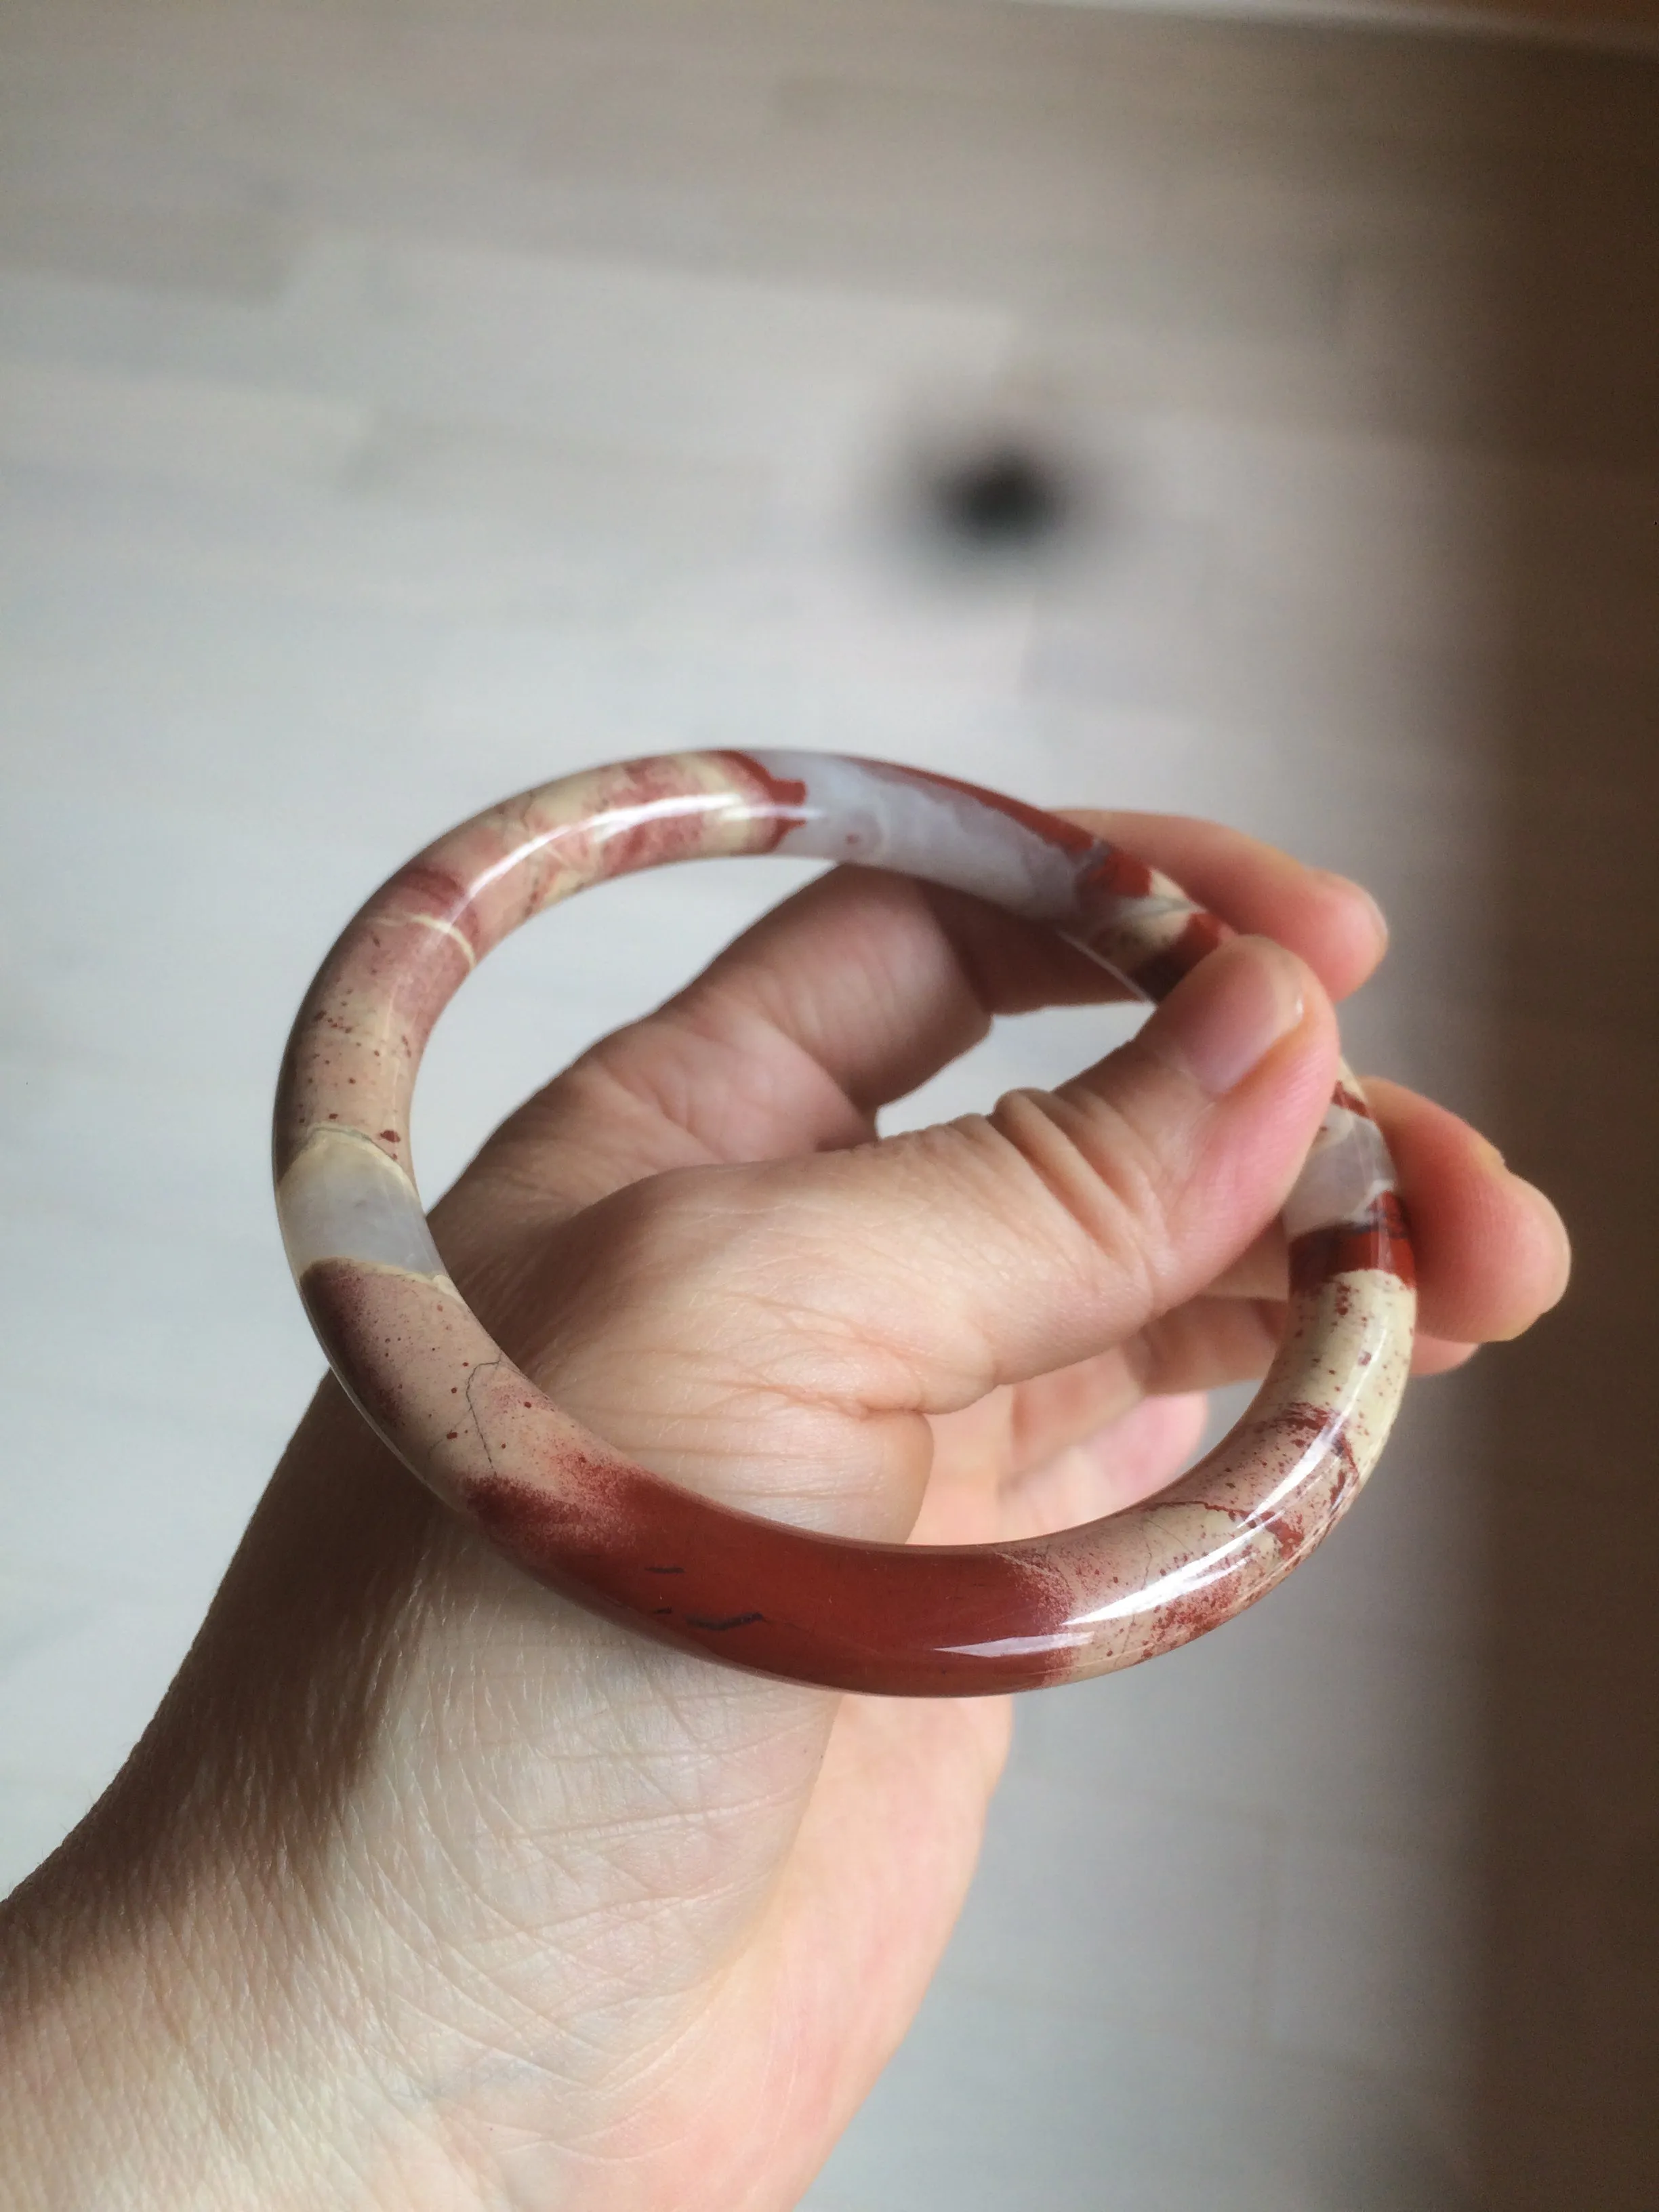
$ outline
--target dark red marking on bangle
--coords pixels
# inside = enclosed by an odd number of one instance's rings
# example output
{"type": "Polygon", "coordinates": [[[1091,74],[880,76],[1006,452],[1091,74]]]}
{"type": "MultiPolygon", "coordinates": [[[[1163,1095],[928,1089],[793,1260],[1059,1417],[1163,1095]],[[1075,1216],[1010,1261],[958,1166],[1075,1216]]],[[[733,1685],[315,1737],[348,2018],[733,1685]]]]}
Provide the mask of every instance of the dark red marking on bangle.
{"type": "Polygon", "coordinates": [[[865,1693],[977,1695],[1045,1685],[1066,1674],[1071,1648],[1061,1637],[1073,1601],[1060,1577],[998,1547],[972,1551],[854,1543],[731,1510],[618,1462],[604,1468],[604,1504],[592,1515],[570,1502],[571,1470],[556,1470],[565,1497],[508,1476],[469,1481],[460,1501],[494,1544],[538,1579],[590,1609],[678,1646],[710,1653],[747,1669],[865,1693]],[[666,1614],[628,1555],[665,1533],[680,1536],[688,1552],[688,1587],[666,1614]],[[762,1589],[788,1593],[762,1616],[750,1595],[762,1589]]]}
{"type": "Polygon", "coordinates": [[[365,911],[398,920],[426,919],[458,931],[478,959],[488,949],[472,912],[475,887],[448,869],[422,856],[410,860],[381,888],[365,911]]]}
{"type": "Polygon", "coordinates": [[[1106,845],[1099,860],[1085,872],[1079,883],[1079,900],[1086,907],[1101,899],[1118,900],[1143,898],[1151,893],[1154,878],[1153,871],[1147,863],[1115,846],[1106,845]]]}
{"type": "Polygon", "coordinates": [[[1129,980],[1153,1000],[1161,1000],[1232,933],[1213,915],[1196,909],[1188,918],[1178,938],[1141,964],[1127,970],[1129,980]]]}
{"type": "Polygon", "coordinates": [[[1390,1191],[1377,1197],[1360,1219],[1310,1231],[1290,1241],[1289,1250],[1291,1289],[1294,1293],[1316,1290],[1335,1276],[1368,1269],[1391,1274],[1408,1288],[1416,1285],[1415,1264],[1408,1224],[1398,1194],[1390,1191]]]}
{"type": "Polygon", "coordinates": [[[1346,1084],[1339,1082],[1334,1089],[1333,1103],[1358,1118],[1375,1123],[1375,1116],[1367,1101],[1346,1084]]]}
{"type": "MultiPolygon", "coordinates": [[[[631,761],[619,766],[589,822],[560,830],[559,839],[588,843],[597,864],[597,877],[602,880],[699,856],[705,848],[707,817],[727,801],[727,795],[695,784],[678,759],[672,757],[631,761]],[[634,822],[625,818],[631,811],[651,809],[634,822]]],[[[785,821],[774,827],[769,842],[774,844],[790,825],[785,821]]],[[[759,794],[768,810],[773,803],[769,791],[759,794]]]]}
{"type": "MultiPolygon", "coordinates": [[[[1292,1440],[1303,1459],[1320,1453],[1334,1461],[1341,1474],[1337,1494],[1343,1497],[1358,1482],[1358,1468],[1351,1445],[1344,1431],[1341,1416],[1336,1410],[1308,1403],[1291,1402],[1276,1408],[1268,1425],[1275,1437],[1292,1440]]],[[[1298,1483],[1286,1503],[1263,1517],[1261,1524],[1271,1532],[1286,1559],[1297,1558],[1310,1540],[1307,1523],[1308,1484],[1298,1483]]],[[[1322,1510],[1316,1517],[1322,1528],[1328,1516],[1322,1510]]]]}
{"type": "Polygon", "coordinates": [[[349,1260],[325,1260],[307,1268],[298,1285],[307,1317],[337,1375],[351,1376],[350,1393],[369,1419],[381,1430],[394,1433],[402,1430],[403,1395],[398,1385],[395,1347],[387,1324],[379,1273],[349,1260]]]}
{"type": "Polygon", "coordinates": [[[1162,1653],[1197,1639],[1243,1610],[1235,1587],[1236,1575],[1224,1574],[1165,1602],[1159,1611],[1158,1652],[1162,1653]]]}
{"type": "Polygon", "coordinates": [[[751,755],[730,750],[714,756],[754,783],[766,800],[779,811],[778,836],[787,834],[788,828],[809,817],[811,811],[807,804],[805,781],[776,776],[751,755]]]}

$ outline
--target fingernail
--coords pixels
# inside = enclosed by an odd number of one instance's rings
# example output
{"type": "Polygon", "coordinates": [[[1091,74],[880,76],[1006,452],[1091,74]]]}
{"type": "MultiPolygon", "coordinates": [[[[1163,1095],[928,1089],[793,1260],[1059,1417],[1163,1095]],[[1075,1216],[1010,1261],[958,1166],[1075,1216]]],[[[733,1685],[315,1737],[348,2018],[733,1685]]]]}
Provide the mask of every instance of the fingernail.
{"type": "Polygon", "coordinates": [[[1370,911],[1376,934],[1386,950],[1389,939],[1389,927],[1385,914],[1374,895],[1363,884],[1337,871],[1318,870],[1314,872],[1342,893],[1359,899],[1370,911]]]}
{"type": "Polygon", "coordinates": [[[1241,936],[1213,952],[1185,980],[1148,1024],[1143,1039],[1160,1056],[1181,1066],[1208,1097],[1221,1097],[1241,1084],[1279,1040],[1299,1026],[1303,1016],[1304,971],[1297,958],[1267,939],[1241,936]]]}
{"type": "MultiPolygon", "coordinates": [[[[1509,1342],[1524,1334],[1539,1316],[1559,1304],[1568,1286],[1573,1264],[1570,1236],[1561,1214],[1543,1190],[1501,1165],[1497,1169],[1511,1194],[1518,1194],[1528,1212],[1532,1214],[1543,1243],[1551,1249],[1541,1274],[1535,1266],[1537,1255],[1520,1269],[1521,1278],[1530,1285],[1526,1309],[1506,1324],[1488,1329],[1488,1341],[1509,1342]]],[[[1482,1143],[1489,1168],[1499,1161],[1495,1148],[1482,1143]]]]}
{"type": "Polygon", "coordinates": [[[1549,1242],[1553,1245],[1557,1268],[1557,1280],[1548,1304],[1553,1306],[1565,1291],[1571,1270],[1572,1256],[1571,1235],[1559,1209],[1540,1188],[1511,1172],[1511,1179],[1526,1195],[1527,1201],[1531,1205],[1549,1242]]]}
{"type": "Polygon", "coordinates": [[[1558,1285],[1549,1304],[1555,1304],[1565,1291],[1571,1265],[1571,1238],[1560,1212],[1544,1190],[1509,1169],[1501,1150],[1483,1135],[1475,1133],[1476,1154],[1486,1170],[1522,1194],[1522,1200],[1537,1220],[1547,1242],[1553,1247],[1558,1285]]]}

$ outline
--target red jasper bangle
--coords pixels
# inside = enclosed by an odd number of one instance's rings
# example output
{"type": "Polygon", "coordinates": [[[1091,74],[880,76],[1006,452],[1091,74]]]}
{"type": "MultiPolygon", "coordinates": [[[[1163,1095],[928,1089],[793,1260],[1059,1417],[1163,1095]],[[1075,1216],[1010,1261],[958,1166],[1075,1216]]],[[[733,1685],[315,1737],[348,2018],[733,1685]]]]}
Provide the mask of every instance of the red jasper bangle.
{"type": "Polygon", "coordinates": [[[423,1481],[542,1582],[643,1633],[748,1669],[861,1692],[957,1695],[1034,1687],[1131,1665],[1188,1641],[1242,1610],[1282,1579],[1343,1514],[1379,1455],[1405,1387],[1414,1318],[1413,1256],[1387,1151],[1357,1084],[1345,1070],[1283,1216],[1291,1257],[1285,1335],[1264,1383],[1235,1431],[1172,1486],[1140,1507],[1040,1540],[962,1548],[867,1544],[818,1535],[714,1504],[645,1471],[584,1430],[534,1386],[494,1344],[445,1273],[409,1165],[409,1115],[418,1060],[439,1013],[481,957],[532,915],[590,884],[646,866],[709,855],[774,853],[866,863],[965,890],[1060,931],[1149,1000],[1160,998],[1228,933],[1164,877],[1074,826],[1008,799],[920,771],[818,754],[691,753],[605,767],[552,783],[477,815],[418,855],[369,899],[325,960],[295,1024],[276,1105],[275,1163],[283,1238],[307,1310],[335,1371],[370,1425],[423,1481]]]}

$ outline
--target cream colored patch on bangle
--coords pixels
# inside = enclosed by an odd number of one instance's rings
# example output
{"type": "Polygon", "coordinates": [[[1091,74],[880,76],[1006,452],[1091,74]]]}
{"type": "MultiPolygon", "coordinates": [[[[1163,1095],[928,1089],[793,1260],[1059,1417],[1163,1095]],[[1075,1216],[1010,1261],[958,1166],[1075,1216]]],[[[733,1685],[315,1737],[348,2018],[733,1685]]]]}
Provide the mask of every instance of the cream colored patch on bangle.
{"type": "Polygon", "coordinates": [[[325,1260],[341,1259],[387,1267],[428,1279],[447,1279],[416,1188],[405,1170],[359,1130],[313,1128],[283,1177],[276,1196],[288,1258],[296,1274],[325,1260]]]}
{"type": "Polygon", "coordinates": [[[424,927],[445,937],[455,944],[465,957],[469,969],[477,966],[477,955],[472,945],[463,932],[451,923],[435,916],[417,914],[392,916],[388,921],[403,925],[424,927]]]}

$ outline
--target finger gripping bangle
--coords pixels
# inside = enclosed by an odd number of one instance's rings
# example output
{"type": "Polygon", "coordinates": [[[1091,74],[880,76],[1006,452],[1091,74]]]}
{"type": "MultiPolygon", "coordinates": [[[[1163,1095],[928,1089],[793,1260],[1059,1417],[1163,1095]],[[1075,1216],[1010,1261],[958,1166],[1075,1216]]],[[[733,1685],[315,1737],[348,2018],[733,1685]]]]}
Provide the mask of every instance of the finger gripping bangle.
{"type": "Polygon", "coordinates": [[[493,1342],[445,1273],[409,1165],[409,1123],[415,1073],[437,1016],[481,957],[531,916],[590,884],[672,860],[766,852],[866,863],[969,892],[1056,930],[1150,1000],[1160,999],[1228,933],[1164,877],[1072,824],[1005,798],[920,771],[818,754],[688,753],[595,769],[508,800],[453,830],[395,874],[355,917],[324,964],[295,1021],[276,1104],[275,1162],[283,1239],[308,1313],[338,1378],[375,1431],[428,1486],[538,1579],[633,1629],[744,1668],[861,1692],[957,1695],[1033,1687],[1129,1666],[1190,1640],[1241,1611],[1281,1580],[1343,1514],[1379,1455],[1405,1386],[1414,1318],[1413,1255],[1388,1153],[1356,1082],[1345,1070],[1285,1210],[1291,1284],[1285,1335],[1262,1388],[1234,1431],[1172,1486],[1139,1507],[1042,1539],[963,1548],[862,1543],[814,1534],[712,1504],[638,1468],[559,1410],[493,1342]]]}

